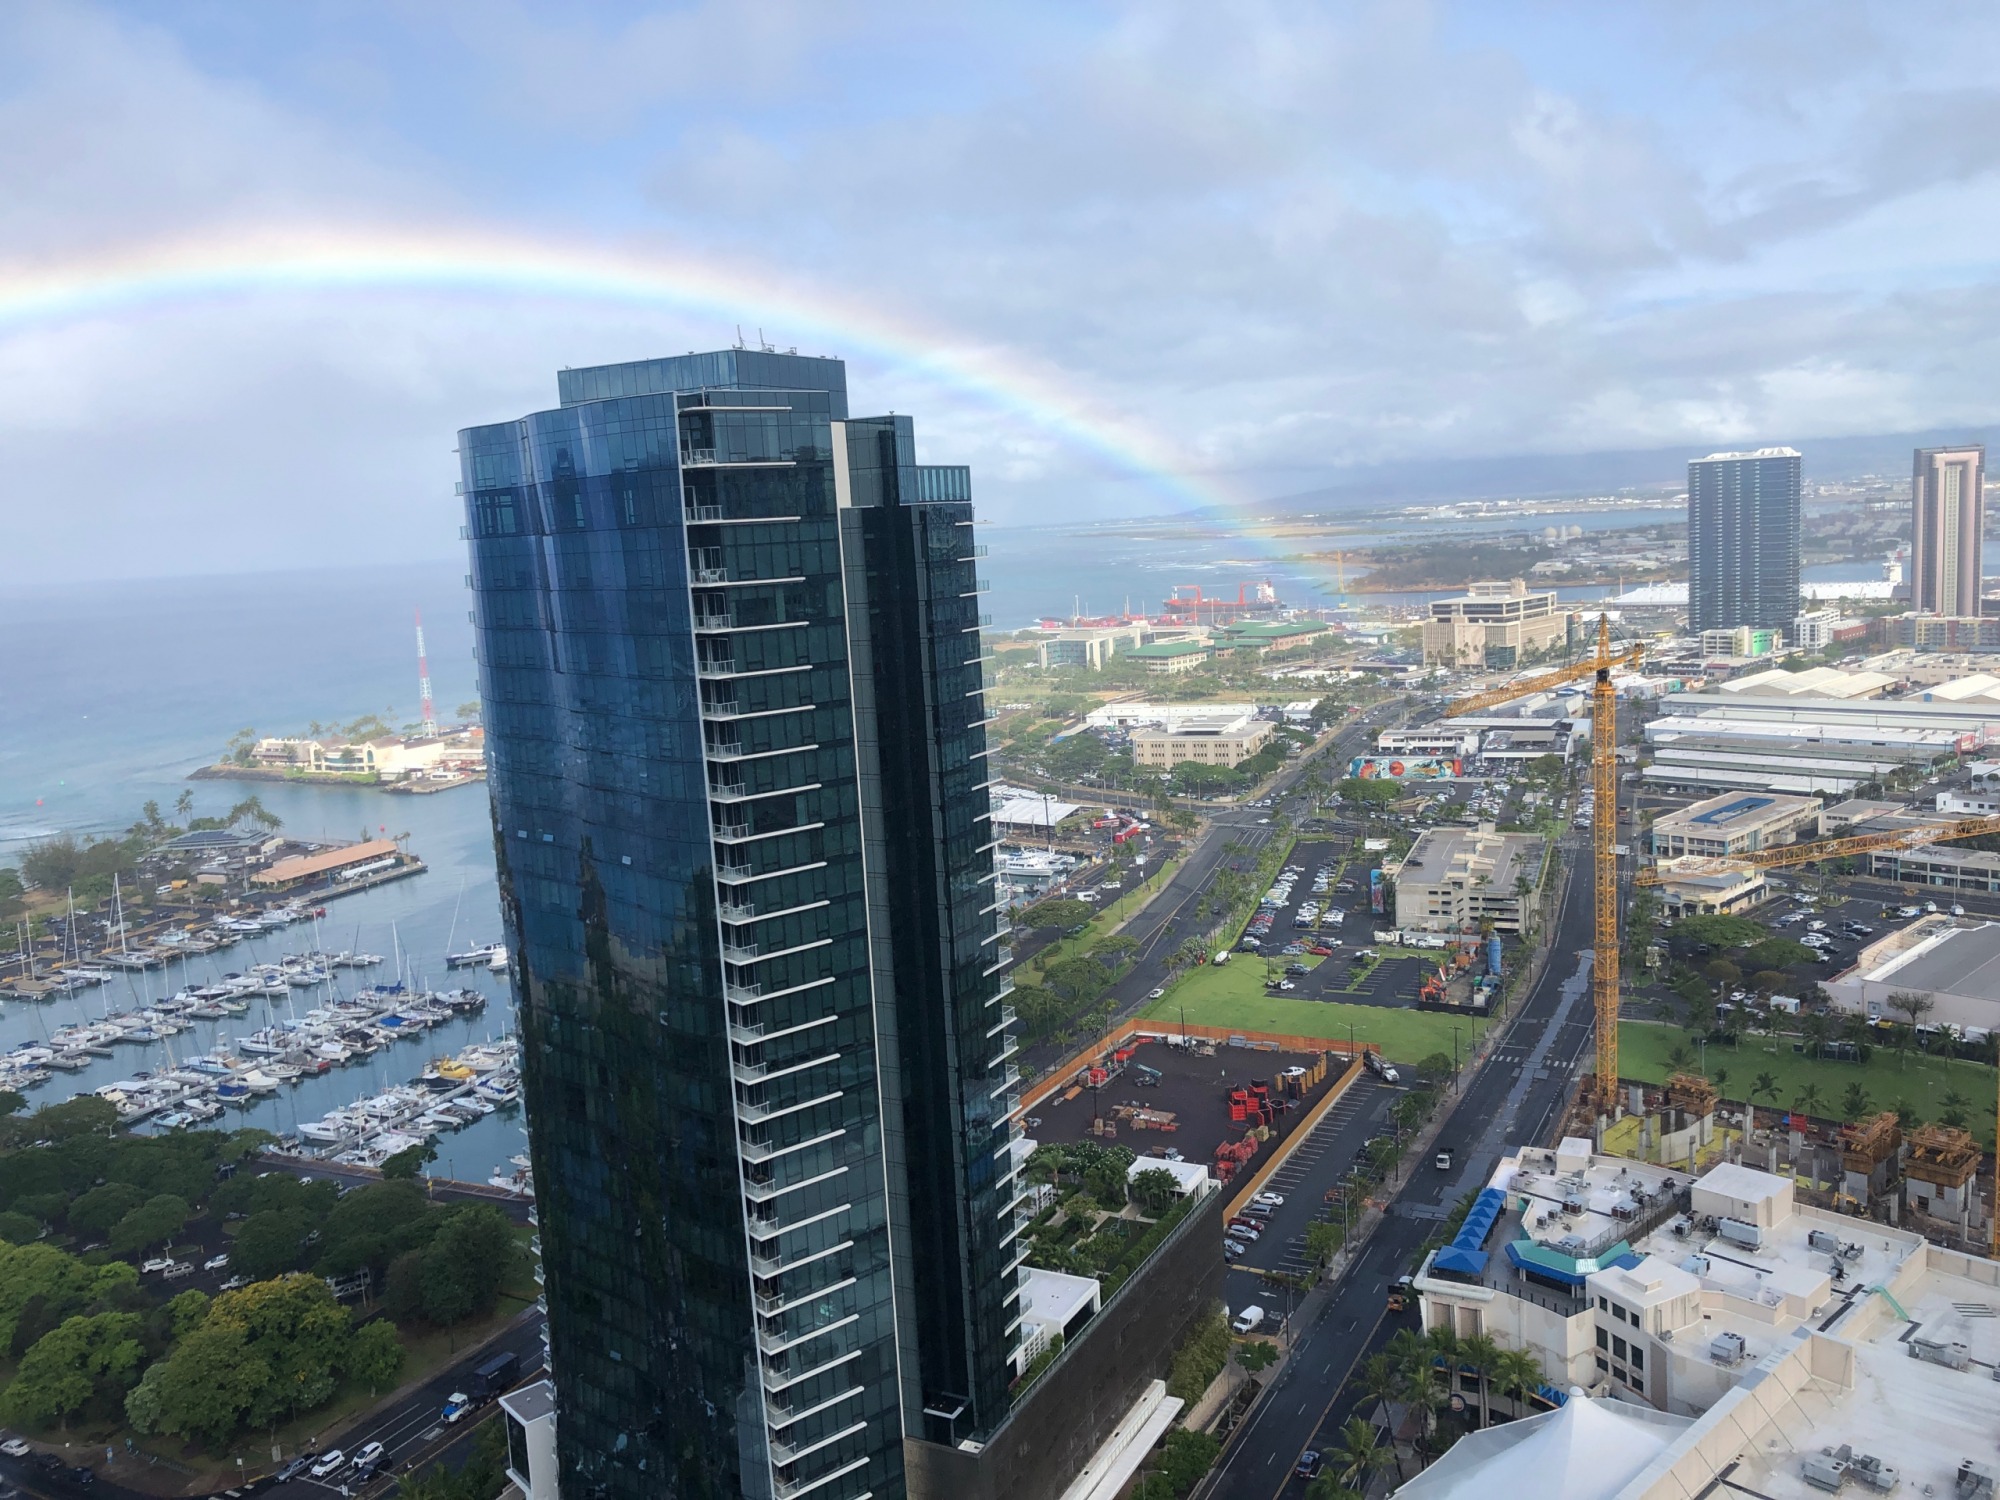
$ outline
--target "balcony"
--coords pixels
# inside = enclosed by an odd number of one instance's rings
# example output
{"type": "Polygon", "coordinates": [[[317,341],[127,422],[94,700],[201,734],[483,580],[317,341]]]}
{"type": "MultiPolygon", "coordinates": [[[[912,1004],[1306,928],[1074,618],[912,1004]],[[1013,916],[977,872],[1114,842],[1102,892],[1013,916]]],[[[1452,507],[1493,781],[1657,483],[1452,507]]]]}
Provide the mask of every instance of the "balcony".
{"type": "Polygon", "coordinates": [[[758,878],[753,864],[747,860],[722,858],[717,860],[716,873],[718,879],[727,882],[746,882],[758,878]]]}
{"type": "Polygon", "coordinates": [[[722,950],[724,958],[731,962],[742,964],[753,962],[759,957],[759,945],[755,942],[735,942],[725,937],[722,950]]]}
{"type": "Polygon", "coordinates": [[[767,1400],[764,1405],[767,1423],[773,1429],[788,1426],[807,1417],[817,1414],[864,1393],[864,1387],[853,1386],[810,1406],[794,1407],[779,1401],[767,1400]]]}
{"type": "Polygon", "coordinates": [[[742,984],[725,981],[725,997],[728,1002],[738,1004],[751,1004],[762,998],[762,987],[760,983],[742,984]]]}
{"type": "Polygon", "coordinates": [[[739,712],[739,700],[732,695],[727,697],[704,698],[700,708],[703,718],[735,718],[739,712]]]}
{"type": "Polygon", "coordinates": [[[850,1313],[844,1316],[795,1334],[779,1335],[758,1330],[756,1339],[760,1352],[768,1356],[782,1355],[792,1349],[859,1321],[859,1314],[850,1313]]]}
{"type": "Polygon", "coordinates": [[[700,659],[697,664],[698,673],[703,676],[712,677],[720,677],[736,675],[736,666],[733,658],[700,659]]]}
{"type": "Polygon", "coordinates": [[[723,518],[723,508],[718,504],[697,504],[684,507],[684,520],[691,525],[708,522],[720,522],[723,518]]]}
{"type": "Polygon", "coordinates": [[[1018,1019],[1016,1011],[1010,1007],[1002,1006],[997,1021],[991,1026],[986,1034],[989,1038],[1011,1025],[1018,1019]]]}
{"type": "MultiPolygon", "coordinates": [[[[796,1446],[777,1439],[770,1440],[769,1449],[773,1464],[781,1466],[790,1464],[856,1434],[867,1431],[867,1423],[863,1421],[832,1432],[811,1442],[796,1446]]],[[[804,1494],[805,1488],[796,1488],[791,1493],[804,1494]]],[[[780,1494],[785,1492],[784,1481],[779,1481],[780,1494]]],[[[805,1486],[809,1481],[799,1480],[795,1484],[805,1486]]]]}
{"type": "Polygon", "coordinates": [[[694,616],[694,629],[699,632],[723,632],[733,630],[735,626],[733,611],[711,612],[697,611],[694,616]]]}
{"type": "Polygon", "coordinates": [[[716,839],[726,841],[734,840],[739,841],[750,838],[751,828],[747,822],[729,822],[712,824],[712,836],[716,839]]]}
{"type": "Polygon", "coordinates": [[[756,907],[754,902],[724,901],[718,905],[718,915],[723,922],[742,923],[754,920],[756,916],[756,907]]]}
{"type": "Polygon", "coordinates": [[[989,1090],[989,1098],[993,1098],[1019,1085],[1021,1077],[1018,1067],[1010,1064],[989,1090]]]}
{"type": "Polygon", "coordinates": [[[799,1500],[850,1474],[867,1468],[869,1461],[866,1457],[855,1459],[849,1463],[822,1475],[799,1478],[776,1477],[774,1483],[775,1500],[799,1500]]]}

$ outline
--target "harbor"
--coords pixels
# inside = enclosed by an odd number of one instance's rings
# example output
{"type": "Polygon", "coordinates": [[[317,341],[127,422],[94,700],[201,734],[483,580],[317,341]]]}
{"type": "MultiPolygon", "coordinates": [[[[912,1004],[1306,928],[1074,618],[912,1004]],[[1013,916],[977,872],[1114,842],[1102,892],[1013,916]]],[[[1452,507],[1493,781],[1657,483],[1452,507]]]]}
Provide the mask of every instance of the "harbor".
{"type": "MultiPolygon", "coordinates": [[[[127,1116],[141,1133],[189,1127],[262,1128],[303,1158],[331,1162],[349,1152],[365,1163],[397,1135],[430,1140],[438,1154],[432,1173],[514,1188],[524,1183],[524,1114],[517,1099],[483,1047],[513,1049],[513,998],[499,927],[487,808],[477,799],[413,798],[405,806],[404,825],[426,856],[432,879],[397,880],[356,891],[336,907],[293,901],[289,892],[174,936],[159,934],[68,963],[58,983],[38,964],[38,1000],[0,993],[0,1061],[33,1108],[109,1088],[125,1095],[127,1116]],[[441,1087],[438,1078],[469,1063],[480,1068],[441,1087]],[[331,1140],[307,1135],[308,1126],[331,1130],[331,1140]]],[[[334,844],[333,830],[368,827],[371,790],[273,787],[264,798],[287,822],[334,844]]]]}

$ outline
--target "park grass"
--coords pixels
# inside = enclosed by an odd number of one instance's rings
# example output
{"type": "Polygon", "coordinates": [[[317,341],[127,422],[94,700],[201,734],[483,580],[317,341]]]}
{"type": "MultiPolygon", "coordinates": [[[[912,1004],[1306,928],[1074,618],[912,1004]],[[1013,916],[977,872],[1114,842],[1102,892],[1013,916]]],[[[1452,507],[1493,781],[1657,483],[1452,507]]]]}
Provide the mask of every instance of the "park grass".
{"type": "MultiPolygon", "coordinates": [[[[1995,1069],[1978,1062],[1932,1057],[1912,1049],[1906,1056],[1878,1046],[1867,1063],[1814,1059],[1792,1050],[1796,1038],[1786,1035],[1745,1035],[1737,1047],[1710,1045],[1706,1050],[1707,1074],[1712,1080],[1719,1069],[1727,1074],[1721,1091],[1725,1098],[1741,1103],[1759,1072],[1771,1072],[1779,1082],[1775,1099],[1759,1095],[1758,1109],[1789,1108],[1805,1083],[1817,1084],[1821,1098],[1815,1117],[1830,1120],[1842,1116],[1841,1100],[1849,1085],[1858,1081],[1868,1094],[1871,1111],[1893,1108],[1905,1100],[1924,1123],[1937,1121],[1946,1092],[1954,1087],[1969,1102],[1967,1127],[1989,1151],[1994,1144],[1995,1069]]],[[[1660,1023],[1626,1022],[1620,1024],[1620,1075],[1626,1079],[1658,1083],[1674,1070],[1666,1060],[1676,1047],[1688,1046],[1695,1059],[1689,1071],[1700,1071],[1701,1053],[1688,1044],[1685,1031],[1660,1023]]]]}
{"type": "Polygon", "coordinates": [[[1171,985],[1166,996],[1143,1012],[1147,1020],[1286,1034],[1330,1041],[1372,1043],[1393,1059],[1414,1063],[1435,1053],[1452,1053],[1454,1025],[1458,1028],[1462,1054],[1473,1041],[1473,1020],[1443,1014],[1374,1006],[1304,1000],[1265,994],[1262,963],[1244,955],[1221,967],[1206,965],[1193,969],[1171,985]]]}

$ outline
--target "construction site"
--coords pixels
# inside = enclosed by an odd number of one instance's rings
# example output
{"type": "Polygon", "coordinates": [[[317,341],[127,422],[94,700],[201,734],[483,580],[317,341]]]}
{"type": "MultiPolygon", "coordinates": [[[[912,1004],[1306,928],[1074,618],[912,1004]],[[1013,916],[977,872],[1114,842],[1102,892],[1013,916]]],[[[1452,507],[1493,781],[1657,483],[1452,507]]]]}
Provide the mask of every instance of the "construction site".
{"type": "Polygon", "coordinates": [[[1294,1131],[1346,1065],[1345,1049],[1324,1050],[1310,1040],[1175,1029],[1171,1034],[1128,1026],[1098,1049],[1059,1068],[1025,1098],[1023,1109],[1028,1136],[1039,1143],[1095,1142],[1122,1145],[1135,1153],[1204,1167],[1224,1187],[1265,1159],[1294,1131]]]}

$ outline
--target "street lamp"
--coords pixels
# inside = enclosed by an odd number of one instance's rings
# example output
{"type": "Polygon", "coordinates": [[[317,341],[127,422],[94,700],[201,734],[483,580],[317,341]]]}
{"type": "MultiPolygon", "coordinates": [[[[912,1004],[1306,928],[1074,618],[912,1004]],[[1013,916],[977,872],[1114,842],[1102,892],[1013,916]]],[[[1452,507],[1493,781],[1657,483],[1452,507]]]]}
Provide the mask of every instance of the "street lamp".
{"type": "Polygon", "coordinates": [[[1453,1040],[1453,1091],[1456,1093],[1459,1069],[1459,1050],[1460,1028],[1456,1023],[1452,1026],[1453,1040]]]}

